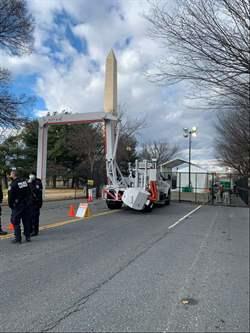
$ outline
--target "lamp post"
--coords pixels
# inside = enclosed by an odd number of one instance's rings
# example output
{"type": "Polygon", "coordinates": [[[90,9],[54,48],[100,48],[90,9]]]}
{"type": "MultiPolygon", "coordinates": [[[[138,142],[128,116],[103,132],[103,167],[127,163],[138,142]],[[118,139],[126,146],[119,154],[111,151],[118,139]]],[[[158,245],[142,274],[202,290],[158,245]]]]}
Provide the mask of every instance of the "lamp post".
{"type": "Polygon", "coordinates": [[[191,148],[192,140],[192,136],[196,136],[197,130],[197,129],[194,125],[191,129],[185,128],[183,128],[183,134],[185,138],[189,138],[189,189],[191,189],[191,148]]]}

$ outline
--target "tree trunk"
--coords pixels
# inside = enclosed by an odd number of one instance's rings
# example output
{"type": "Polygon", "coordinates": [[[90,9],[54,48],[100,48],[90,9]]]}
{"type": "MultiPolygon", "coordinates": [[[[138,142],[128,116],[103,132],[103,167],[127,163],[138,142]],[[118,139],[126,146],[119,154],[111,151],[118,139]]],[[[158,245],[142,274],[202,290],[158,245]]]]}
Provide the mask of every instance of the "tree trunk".
{"type": "Polygon", "coordinates": [[[4,188],[8,188],[8,179],[6,174],[4,175],[2,181],[3,179],[4,188]]]}
{"type": "Polygon", "coordinates": [[[52,187],[55,188],[56,188],[56,184],[57,176],[55,175],[53,175],[52,180],[52,187]]]}

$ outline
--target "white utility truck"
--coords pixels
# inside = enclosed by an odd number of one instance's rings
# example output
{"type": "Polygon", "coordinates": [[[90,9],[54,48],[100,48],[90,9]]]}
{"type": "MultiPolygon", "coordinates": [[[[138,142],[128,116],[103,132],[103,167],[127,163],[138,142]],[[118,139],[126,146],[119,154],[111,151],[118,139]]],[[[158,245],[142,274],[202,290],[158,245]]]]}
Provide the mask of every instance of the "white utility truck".
{"type": "Polygon", "coordinates": [[[103,197],[106,201],[108,208],[113,209],[119,209],[124,205],[129,207],[132,209],[140,211],[151,211],[154,206],[161,205],[167,205],[170,203],[171,193],[171,187],[169,183],[161,174],[156,160],[149,161],[145,160],[139,162],[137,159],[133,168],[129,163],[129,177],[124,177],[121,172],[116,161],[116,154],[119,136],[119,122],[115,123],[117,124],[116,129],[113,121],[111,121],[106,123],[106,145],[107,149],[106,158],[106,166],[108,183],[103,190],[103,197]],[[115,140],[108,140],[115,136],[116,131],[116,136],[115,140]]]}

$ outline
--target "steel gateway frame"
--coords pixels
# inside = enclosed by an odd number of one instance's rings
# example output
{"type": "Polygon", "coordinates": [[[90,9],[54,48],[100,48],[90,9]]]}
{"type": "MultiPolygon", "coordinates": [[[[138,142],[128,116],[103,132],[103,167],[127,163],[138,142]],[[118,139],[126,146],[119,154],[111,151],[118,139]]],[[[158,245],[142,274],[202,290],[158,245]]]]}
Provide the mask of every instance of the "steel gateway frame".
{"type": "Polygon", "coordinates": [[[41,179],[44,190],[46,187],[46,180],[47,158],[48,127],[51,125],[59,125],[66,124],[70,125],[79,124],[86,124],[100,122],[104,122],[105,127],[106,155],[107,166],[111,173],[110,177],[112,177],[111,181],[115,181],[117,179],[116,168],[117,167],[115,159],[118,137],[119,133],[115,133],[115,128],[117,124],[118,120],[117,116],[110,112],[93,112],[89,113],[83,113],[69,114],[61,113],[51,116],[43,117],[39,119],[38,145],[37,156],[37,177],[41,179]]]}

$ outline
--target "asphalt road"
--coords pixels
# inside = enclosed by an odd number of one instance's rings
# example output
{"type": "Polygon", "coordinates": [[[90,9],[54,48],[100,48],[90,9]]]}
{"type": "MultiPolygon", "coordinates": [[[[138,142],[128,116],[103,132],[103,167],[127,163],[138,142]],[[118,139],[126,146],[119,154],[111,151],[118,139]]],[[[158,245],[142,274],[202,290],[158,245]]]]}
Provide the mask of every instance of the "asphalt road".
{"type": "MultiPolygon", "coordinates": [[[[0,331],[30,331],[77,332],[81,331],[146,332],[249,332],[249,211],[245,208],[219,207],[203,206],[185,218],[187,214],[198,207],[194,205],[174,203],[170,206],[153,210],[150,214],[137,213],[129,210],[123,210],[106,215],[97,216],[85,221],[80,221],[49,229],[42,230],[41,234],[30,243],[25,243],[21,245],[11,244],[9,239],[0,239],[0,331]]],[[[56,222],[62,214],[62,207],[53,211],[53,221],[56,222]]]]}

